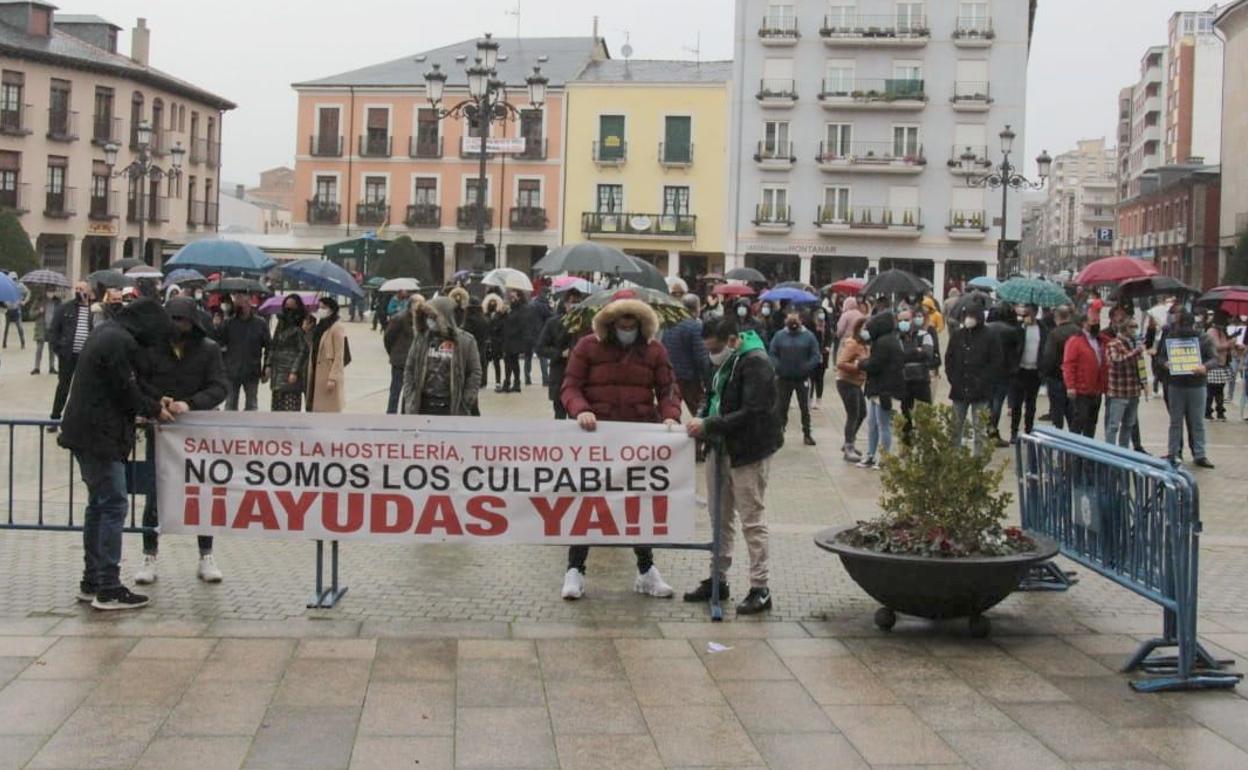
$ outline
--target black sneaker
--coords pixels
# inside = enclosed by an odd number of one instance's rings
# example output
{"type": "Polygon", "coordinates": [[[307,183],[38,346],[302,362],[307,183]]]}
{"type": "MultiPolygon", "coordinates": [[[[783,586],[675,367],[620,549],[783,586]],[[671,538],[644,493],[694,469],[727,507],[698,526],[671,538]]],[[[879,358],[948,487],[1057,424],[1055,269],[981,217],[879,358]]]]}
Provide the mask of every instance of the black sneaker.
{"type": "Polygon", "coordinates": [[[113,589],[108,589],[99,591],[91,603],[93,608],[103,611],[111,611],[137,609],[148,605],[150,599],[146,596],[134,593],[124,586],[113,589]]]}
{"type": "Polygon", "coordinates": [[[80,584],[80,586],[76,597],[78,602],[91,604],[94,601],[98,592],[96,588],[80,584]]]}
{"type": "Polygon", "coordinates": [[[811,434],[805,433],[803,441],[806,446],[813,446],[817,445],[817,443],[811,434]]]}
{"type": "MultiPolygon", "coordinates": [[[[683,595],[683,600],[690,603],[701,602],[709,602],[711,598],[712,582],[709,578],[703,580],[695,590],[687,592],[683,595]]],[[[721,580],[719,588],[720,597],[721,601],[729,599],[730,591],[728,583],[721,580]]]]}
{"type": "Polygon", "coordinates": [[[745,599],[741,603],[737,605],[736,611],[738,615],[748,615],[757,614],[770,609],[772,604],[770,592],[768,588],[751,588],[745,599]]]}
{"type": "Polygon", "coordinates": [[[1206,457],[1202,457],[1194,460],[1194,464],[1199,467],[1207,469],[1213,469],[1215,468],[1214,464],[1209,461],[1206,457]]]}

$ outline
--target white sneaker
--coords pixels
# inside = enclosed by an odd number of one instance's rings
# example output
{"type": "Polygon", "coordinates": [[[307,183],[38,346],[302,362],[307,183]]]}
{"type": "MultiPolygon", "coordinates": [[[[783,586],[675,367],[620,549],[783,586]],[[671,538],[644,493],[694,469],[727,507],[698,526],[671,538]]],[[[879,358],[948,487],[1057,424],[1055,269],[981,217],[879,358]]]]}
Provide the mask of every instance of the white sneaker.
{"type": "Polygon", "coordinates": [[[134,579],[137,584],[146,585],[154,583],[157,579],[157,556],[154,554],[144,554],[142,565],[135,574],[134,579]]]}
{"type": "Polygon", "coordinates": [[[566,600],[576,600],[580,598],[584,595],[585,580],[584,576],[579,569],[574,567],[567,570],[564,581],[561,593],[562,598],[566,600]]]}
{"type": "Polygon", "coordinates": [[[863,458],[857,463],[856,462],[856,467],[861,468],[871,468],[876,465],[875,458],[868,456],[863,458]]]}
{"type": "Polygon", "coordinates": [[[634,584],[634,592],[660,598],[669,598],[673,596],[674,592],[673,588],[665,582],[656,567],[652,565],[644,574],[638,574],[634,584]]]}
{"type": "Polygon", "coordinates": [[[198,569],[198,578],[204,582],[213,583],[220,583],[223,579],[223,574],[216,564],[212,554],[205,554],[200,557],[198,569]]]}

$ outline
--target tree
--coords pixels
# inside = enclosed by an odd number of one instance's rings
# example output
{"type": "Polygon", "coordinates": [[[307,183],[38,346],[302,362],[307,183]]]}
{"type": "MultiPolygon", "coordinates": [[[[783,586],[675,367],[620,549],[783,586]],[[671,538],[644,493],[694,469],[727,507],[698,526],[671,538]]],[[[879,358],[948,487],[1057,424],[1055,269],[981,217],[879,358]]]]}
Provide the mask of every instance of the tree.
{"type": "Polygon", "coordinates": [[[15,214],[10,211],[0,212],[0,270],[17,272],[19,276],[39,267],[39,261],[30,238],[15,214]]]}
{"type": "Polygon", "coordinates": [[[433,282],[433,275],[430,265],[430,255],[426,249],[418,245],[408,236],[402,235],[389,244],[384,255],[378,261],[373,271],[373,275],[388,278],[408,277],[417,279],[423,287],[433,282]]]}
{"type": "Polygon", "coordinates": [[[1239,235],[1235,248],[1229,258],[1224,276],[1221,282],[1222,285],[1248,285],[1248,230],[1239,235]]]}

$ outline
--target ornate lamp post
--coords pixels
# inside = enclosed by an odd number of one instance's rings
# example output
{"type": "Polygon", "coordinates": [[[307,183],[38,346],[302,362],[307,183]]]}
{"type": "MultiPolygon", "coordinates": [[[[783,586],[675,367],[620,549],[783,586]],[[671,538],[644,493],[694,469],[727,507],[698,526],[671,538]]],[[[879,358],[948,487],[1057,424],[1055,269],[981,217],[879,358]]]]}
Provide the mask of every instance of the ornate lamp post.
{"type": "Polygon", "coordinates": [[[147,121],[141,121],[136,128],[136,140],[138,157],[128,165],[114,171],[118,158],[120,147],[117,142],[109,142],[105,147],[105,161],[112,177],[128,176],[135,186],[135,206],[138,213],[139,233],[136,255],[138,259],[145,261],[145,226],[147,215],[144,204],[144,198],[147,182],[167,178],[171,181],[180,176],[185,151],[179,140],[170,150],[171,162],[167,170],[153,163],[150,154],[152,130],[147,121]]]}
{"type": "Polygon", "coordinates": [[[978,158],[969,146],[960,157],[961,164],[968,186],[995,189],[1002,188],[1002,200],[1001,229],[998,251],[999,269],[1007,278],[1010,272],[1003,269],[1004,252],[1007,236],[1008,194],[1011,188],[1020,191],[1030,189],[1042,189],[1047,182],[1052,164],[1052,159],[1045,150],[1036,158],[1039,177],[1038,181],[1032,181],[1023,176],[1010,160],[1016,135],[1008,123],[999,135],[1002,151],[1002,159],[999,165],[993,167],[985,174],[980,175],[976,173],[978,158]]]}
{"type": "MultiPolygon", "coordinates": [[[[444,109],[442,105],[447,76],[436,62],[424,76],[427,97],[439,120],[466,118],[476,126],[480,142],[478,183],[476,193],[476,223],[473,253],[472,282],[478,283],[486,265],[485,221],[486,203],[486,147],[492,122],[501,123],[519,118],[520,110],[507,101],[506,83],[496,77],[499,58],[499,45],[488,32],[476,45],[476,59],[466,69],[469,98],[444,109]]],[[[535,66],[525,81],[528,88],[528,108],[541,110],[543,106],[549,79],[535,66]]]]}

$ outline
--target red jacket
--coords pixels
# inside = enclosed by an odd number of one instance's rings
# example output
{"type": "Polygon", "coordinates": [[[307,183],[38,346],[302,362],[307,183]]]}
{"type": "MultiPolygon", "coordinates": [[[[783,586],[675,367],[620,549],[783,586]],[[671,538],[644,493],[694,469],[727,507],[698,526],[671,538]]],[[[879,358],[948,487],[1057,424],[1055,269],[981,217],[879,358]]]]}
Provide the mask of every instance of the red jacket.
{"type": "Polygon", "coordinates": [[[1112,338],[1107,335],[1099,335],[1098,340],[1100,348],[1099,354],[1094,350],[1085,333],[1081,331],[1070,338],[1064,346],[1062,370],[1066,390],[1072,395],[1105,395],[1108,386],[1109,366],[1108,345],[1112,338]]]}

